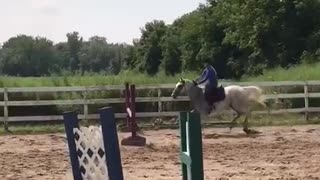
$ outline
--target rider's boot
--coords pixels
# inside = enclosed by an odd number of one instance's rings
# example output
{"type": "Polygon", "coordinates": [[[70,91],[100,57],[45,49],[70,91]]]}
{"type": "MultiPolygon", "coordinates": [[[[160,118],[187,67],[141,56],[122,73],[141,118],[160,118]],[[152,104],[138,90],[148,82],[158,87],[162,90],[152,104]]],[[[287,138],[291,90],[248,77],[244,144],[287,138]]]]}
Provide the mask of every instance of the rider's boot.
{"type": "Polygon", "coordinates": [[[213,108],[212,104],[211,107],[209,104],[208,108],[209,106],[208,111],[207,113],[210,114],[212,112],[213,108]]]}

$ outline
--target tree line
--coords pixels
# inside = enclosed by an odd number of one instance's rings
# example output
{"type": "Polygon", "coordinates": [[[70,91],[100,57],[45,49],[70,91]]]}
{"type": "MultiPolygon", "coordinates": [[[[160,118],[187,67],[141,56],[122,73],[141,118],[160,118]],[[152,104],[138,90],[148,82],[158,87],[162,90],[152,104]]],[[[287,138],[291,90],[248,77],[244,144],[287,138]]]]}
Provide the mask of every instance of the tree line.
{"type": "Polygon", "coordinates": [[[97,72],[107,74],[117,74],[121,69],[126,54],[127,46],[126,44],[112,44],[108,43],[105,37],[94,36],[85,42],[78,32],[66,33],[67,38],[67,42],[60,42],[55,44],[50,40],[44,37],[35,37],[24,35],[20,35],[10,38],[8,41],[4,42],[0,51],[0,70],[2,75],[21,76],[48,76],[53,74],[68,73],[73,73],[82,74],[86,72],[97,72]]]}
{"type": "Polygon", "coordinates": [[[285,68],[302,63],[312,63],[320,61],[320,17],[320,1],[316,0],[209,0],[204,4],[200,4],[197,9],[178,18],[170,25],[161,20],[155,20],[151,22],[147,22],[141,30],[141,38],[133,40],[133,45],[121,44],[109,44],[105,37],[94,36],[85,42],[78,32],[67,33],[67,41],[56,44],[44,37],[33,37],[22,35],[11,38],[3,44],[0,50],[0,72],[7,75],[34,76],[48,75],[63,71],[72,72],[102,72],[108,74],[116,74],[123,70],[129,69],[138,71],[152,76],[162,71],[169,75],[174,75],[183,71],[198,71],[202,69],[204,63],[211,63],[216,69],[220,78],[240,78],[244,75],[255,75],[262,74],[264,70],[280,66],[285,68]]]}

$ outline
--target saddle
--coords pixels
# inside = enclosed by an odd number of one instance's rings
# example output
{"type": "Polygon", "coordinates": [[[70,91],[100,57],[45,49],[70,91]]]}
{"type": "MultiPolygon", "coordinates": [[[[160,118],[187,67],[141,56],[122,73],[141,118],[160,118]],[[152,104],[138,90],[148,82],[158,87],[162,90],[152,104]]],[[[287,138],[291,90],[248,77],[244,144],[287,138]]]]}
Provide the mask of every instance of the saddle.
{"type": "Polygon", "coordinates": [[[209,92],[208,96],[209,95],[208,101],[210,102],[207,102],[211,105],[212,105],[217,102],[224,100],[226,96],[224,87],[221,84],[219,87],[215,88],[210,92],[209,92]]]}

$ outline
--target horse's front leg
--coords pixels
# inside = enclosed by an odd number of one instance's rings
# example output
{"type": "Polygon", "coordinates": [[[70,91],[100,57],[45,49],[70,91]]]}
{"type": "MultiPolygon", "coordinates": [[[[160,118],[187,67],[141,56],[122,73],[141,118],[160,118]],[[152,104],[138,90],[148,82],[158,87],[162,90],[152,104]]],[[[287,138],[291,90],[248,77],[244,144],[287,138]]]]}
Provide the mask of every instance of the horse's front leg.
{"type": "Polygon", "coordinates": [[[243,131],[247,134],[257,134],[261,132],[257,131],[256,131],[248,128],[248,118],[251,117],[251,113],[247,113],[243,124],[243,131]]]}
{"type": "Polygon", "coordinates": [[[243,131],[247,134],[248,134],[252,131],[250,129],[249,131],[248,124],[248,117],[249,119],[248,115],[249,117],[248,112],[245,117],[245,119],[243,123],[243,131]]]}
{"type": "Polygon", "coordinates": [[[236,121],[240,116],[240,115],[238,112],[236,116],[230,123],[230,127],[229,125],[230,132],[234,126],[234,125],[236,121]]]}

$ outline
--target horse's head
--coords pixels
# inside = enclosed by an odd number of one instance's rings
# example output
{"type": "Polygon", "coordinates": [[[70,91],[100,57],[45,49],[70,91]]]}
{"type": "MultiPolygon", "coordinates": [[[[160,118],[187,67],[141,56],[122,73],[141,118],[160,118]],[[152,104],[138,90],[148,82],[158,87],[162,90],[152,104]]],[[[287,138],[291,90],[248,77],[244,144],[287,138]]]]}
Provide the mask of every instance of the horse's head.
{"type": "Polygon", "coordinates": [[[171,97],[175,98],[182,93],[188,91],[191,87],[195,85],[194,82],[186,79],[180,78],[173,91],[171,95],[171,97]]]}

